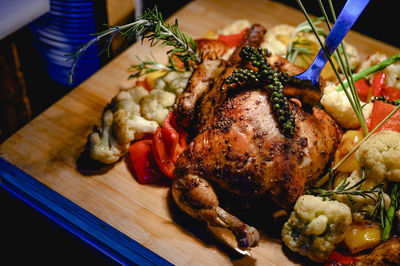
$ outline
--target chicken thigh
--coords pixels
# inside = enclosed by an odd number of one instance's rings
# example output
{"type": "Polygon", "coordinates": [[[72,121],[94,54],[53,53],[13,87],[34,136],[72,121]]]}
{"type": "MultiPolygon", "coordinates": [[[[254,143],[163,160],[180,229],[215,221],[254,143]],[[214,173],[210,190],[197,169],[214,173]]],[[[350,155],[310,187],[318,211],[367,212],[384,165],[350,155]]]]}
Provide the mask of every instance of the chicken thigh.
{"type": "MultiPolygon", "coordinates": [[[[200,68],[195,71],[187,89],[177,102],[175,112],[178,119],[184,121],[183,127],[190,125],[196,128],[195,136],[176,163],[172,188],[173,199],[180,208],[191,216],[205,221],[212,226],[223,227],[232,231],[236,237],[239,248],[244,249],[258,245],[259,238],[258,231],[221,208],[212,184],[244,199],[269,197],[281,207],[287,209],[293,205],[298,197],[304,193],[307,185],[311,184],[325,172],[330,163],[341,136],[341,131],[334,120],[321,109],[315,106],[309,113],[303,110],[301,101],[293,98],[289,101],[290,109],[295,118],[296,124],[293,137],[289,138],[282,134],[270,103],[270,92],[262,86],[231,92],[223,81],[240,63],[235,53],[245,45],[249,44],[249,37],[263,35],[265,31],[260,30],[260,25],[255,25],[249,31],[228,62],[208,64],[214,67],[208,72],[200,68]],[[194,85],[199,86],[201,90],[194,89],[194,85]],[[205,74],[200,78],[200,71],[205,74]],[[219,67],[226,67],[222,71],[219,67]],[[191,117],[185,119],[186,114],[191,117]]],[[[284,70],[290,75],[294,75],[302,71],[281,58],[270,57],[271,65],[284,70]]],[[[255,38],[251,45],[257,47],[263,38],[255,38]]],[[[299,91],[288,88],[287,92],[299,91]]]]}

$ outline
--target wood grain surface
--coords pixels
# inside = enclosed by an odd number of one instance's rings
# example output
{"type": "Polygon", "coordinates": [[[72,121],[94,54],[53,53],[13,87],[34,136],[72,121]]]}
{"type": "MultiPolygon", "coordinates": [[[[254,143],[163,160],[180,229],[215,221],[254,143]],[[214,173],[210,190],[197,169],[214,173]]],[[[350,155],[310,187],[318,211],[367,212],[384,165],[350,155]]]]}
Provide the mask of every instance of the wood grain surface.
{"type": "MultiPolygon", "coordinates": [[[[130,171],[127,161],[123,159],[102,173],[88,174],[77,167],[77,162],[84,148],[88,135],[95,124],[99,124],[103,108],[120,89],[132,86],[133,81],[128,81],[128,67],[137,62],[137,55],[143,57],[150,54],[150,47],[137,43],[132,46],[16,133],[0,146],[0,156],[7,160],[55,191],[59,193],[138,242],[174,264],[183,265],[199,264],[210,265],[225,265],[229,264],[246,265],[286,265],[300,263],[290,259],[285,253],[279,240],[271,238],[263,234],[260,245],[251,251],[251,256],[241,256],[217,242],[200,224],[186,217],[174,208],[170,201],[168,183],[164,185],[140,185],[130,171]]],[[[216,30],[238,19],[245,19],[263,24],[266,28],[283,23],[295,25],[305,20],[300,12],[276,2],[259,0],[249,1],[198,0],[191,3],[172,16],[172,19],[178,18],[181,30],[196,38],[202,37],[208,30],[216,30]]],[[[399,49],[356,33],[350,33],[347,40],[356,46],[363,57],[378,50],[390,56],[396,53],[399,49]]],[[[164,49],[154,48],[151,52],[161,60],[165,60],[164,49]]]]}

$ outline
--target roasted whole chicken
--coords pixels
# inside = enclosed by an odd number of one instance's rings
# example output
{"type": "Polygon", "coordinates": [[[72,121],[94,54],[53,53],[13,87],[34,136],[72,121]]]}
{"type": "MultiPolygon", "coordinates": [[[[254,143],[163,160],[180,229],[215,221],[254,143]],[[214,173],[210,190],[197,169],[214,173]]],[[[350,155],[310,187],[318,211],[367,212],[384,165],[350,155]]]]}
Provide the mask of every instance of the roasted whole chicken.
{"type": "MultiPolygon", "coordinates": [[[[335,121],[320,108],[314,107],[307,111],[303,108],[304,95],[295,88],[285,88],[285,93],[289,97],[290,109],[294,115],[296,123],[293,136],[288,138],[280,130],[270,102],[270,92],[261,86],[243,90],[233,90],[223,81],[242,64],[239,54],[244,46],[258,47],[262,41],[266,30],[256,23],[248,30],[243,39],[228,60],[205,60],[194,72],[184,92],[177,100],[174,111],[179,125],[190,130],[193,137],[190,143],[179,158],[176,164],[172,189],[173,198],[179,208],[191,216],[205,221],[211,226],[222,227],[231,230],[235,236],[239,248],[246,249],[257,245],[259,241],[259,233],[255,228],[246,224],[219,206],[219,201],[213,186],[240,197],[242,201],[252,198],[269,197],[282,208],[289,209],[300,195],[304,194],[306,188],[324,174],[330,164],[342,133],[335,121]]],[[[271,56],[266,59],[270,65],[291,76],[300,73],[302,69],[291,64],[281,57],[271,56]]]]}

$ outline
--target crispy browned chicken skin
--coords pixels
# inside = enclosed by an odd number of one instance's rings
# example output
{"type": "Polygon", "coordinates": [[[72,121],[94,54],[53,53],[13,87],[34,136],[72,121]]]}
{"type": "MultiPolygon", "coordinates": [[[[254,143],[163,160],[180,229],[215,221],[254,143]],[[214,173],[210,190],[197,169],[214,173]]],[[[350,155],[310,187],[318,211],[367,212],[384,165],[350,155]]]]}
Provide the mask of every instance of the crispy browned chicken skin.
{"type": "MultiPolygon", "coordinates": [[[[179,207],[191,216],[207,221],[210,225],[228,228],[235,234],[240,248],[244,249],[257,245],[259,240],[259,235],[256,229],[244,223],[220,207],[218,198],[208,180],[235,195],[241,196],[244,200],[251,197],[270,197],[283,208],[288,208],[293,205],[298,197],[304,193],[306,186],[323,174],[332,157],[341,136],[341,132],[334,120],[322,110],[316,107],[309,113],[302,109],[300,101],[295,99],[290,101],[290,108],[294,114],[296,122],[295,134],[292,138],[285,137],[279,128],[269,100],[269,91],[263,88],[256,88],[233,92],[223,81],[240,65],[239,52],[243,46],[248,45],[256,47],[261,43],[265,30],[259,25],[253,25],[242,42],[227,62],[220,61],[206,62],[195,71],[186,90],[177,101],[175,113],[182,126],[189,126],[196,129],[194,138],[177,161],[172,189],[173,198],[179,207]],[[211,68],[205,69],[208,64],[211,68]]],[[[268,59],[273,66],[285,70],[290,76],[302,71],[282,58],[272,57],[268,59]]]]}
{"type": "Polygon", "coordinates": [[[351,265],[358,266],[367,266],[371,265],[378,266],[400,265],[400,237],[394,237],[389,240],[375,248],[371,253],[355,263],[351,265]]]}

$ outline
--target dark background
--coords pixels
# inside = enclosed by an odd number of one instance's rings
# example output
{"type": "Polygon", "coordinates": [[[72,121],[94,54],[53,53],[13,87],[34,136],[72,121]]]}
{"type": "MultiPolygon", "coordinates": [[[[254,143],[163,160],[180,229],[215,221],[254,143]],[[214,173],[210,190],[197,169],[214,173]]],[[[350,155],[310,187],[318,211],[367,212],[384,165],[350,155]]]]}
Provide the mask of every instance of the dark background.
{"type": "MultiPolygon", "coordinates": [[[[115,264],[111,260],[70,233],[5,190],[0,187],[1,217],[1,242],[3,247],[1,251],[3,261],[12,261],[12,264],[38,263],[45,264],[58,264],[62,262],[66,264],[77,264],[89,263],[93,265],[100,265],[115,264]]],[[[50,79],[45,72],[30,62],[39,62],[39,57],[32,44],[29,29],[25,27],[13,35],[21,53],[21,58],[30,58],[22,63],[28,88],[35,88],[35,94],[31,95],[32,117],[37,115],[70,90],[70,88],[58,84],[50,79]]],[[[398,47],[400,46],[400,39],[398,33],[398,10],[387,5],[388,1],[371,1],[362,15],[353,28],[355,30],[398,47]]],[[[164,17],[168,17],[179,8],[190,1],[146,1],[145,7],[151,7],[156,3],[163,12],[164,17]]],[[[320,14],[317,1],[303,1],[309,13],[319,16],[320,14]]],[[[281,2],[297,8],[296,1],[281,0],[281,2]]],[[[340,10],[345,1],[334,1],[336,10],[340,10]]],[[[104,9],[98,12],[104,14],[104,9]]]]}

